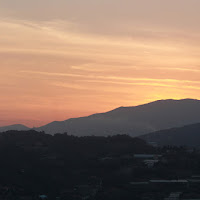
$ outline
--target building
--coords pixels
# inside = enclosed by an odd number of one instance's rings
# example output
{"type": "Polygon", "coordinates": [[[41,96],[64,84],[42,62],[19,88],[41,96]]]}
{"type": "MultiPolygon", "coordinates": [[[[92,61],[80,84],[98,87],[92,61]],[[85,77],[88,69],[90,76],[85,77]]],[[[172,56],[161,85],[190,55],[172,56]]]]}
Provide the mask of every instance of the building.
{"type": "Polygon", "coordinates": [[[157,159],[161,157],[162,157],[162,155],[152,154],[134,154],[134,158],[143,159],[157,159]]]}
{"type": "Polygon", "coordinates": [[[176,190],[180,189],[184,189],[188,188],[189,183],[188,180],[180,180],[176,179],[178,180],[151,180],[149,181],[152,186],[152,187],[166,189],[168,190],[169,189],[173,191],[176,190]]]}
{"type": "Polygon", "coordinates": [[[155,164],[159,162],[159,160],[155,160],[151,159],[153,160],[145,160],[143,161],[145,165],[149,168],[153,168],[155,165],[155,164]]]}

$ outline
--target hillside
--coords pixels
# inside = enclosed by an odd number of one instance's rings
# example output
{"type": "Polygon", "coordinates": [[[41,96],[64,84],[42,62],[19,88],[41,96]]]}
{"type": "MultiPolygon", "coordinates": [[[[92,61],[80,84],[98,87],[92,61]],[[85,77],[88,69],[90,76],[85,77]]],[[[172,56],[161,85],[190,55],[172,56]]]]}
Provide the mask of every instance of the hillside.
{"type": "MultiPolygon", "coordinates": [[[[39,198],[34,198],[40,194],[46,194],[51,197],[50,200],[55,200],[57,195],[68,196],[60,199],[85,199],[83,198],[70,198],[71,193],[62,191],[73,191],[78,185],[87,184],[91,179],[98,180],[99,183],[102,178],[104,183],[105,184],[116,183],[116,172],[120,171],[122,167],[126,169],[124,165],[128,166],[129,163],[134,163],[133,154],[144,153],[153,153],[156,151],[151,146],[147,145],[145,141],[125,135],[109,137],[81,137],[69,136],[66,134],[57,134],[53,136],[32,130],[27,131],[11,131],[0,133],[0,157],[1,163],[0,178],[0,199],[19,199],[34,199],[39,200],[39,198]],[[11,189],[13,198],[10,197],[4,198],[4,192],[7,188],[11,189]],[[15,196],[19,196],[27,198],[19,198],[15,196]],[[31,195],[31,198],[26,197],[31,195]]],[[[121,183],[125,175],[121,175],[117,180],[121,183]]],[[[89,183],[95,185],[96,181],[89,183]]]]}
{"type": "MultiPolygon", "coordinates": [[[[90,116],[78,118],[70,119],[63,121],[56,121],[41,127],[35,128],[35,130],[39,131],[43,131],[49,134],[62,133],[66,132],[71,135],[82,136],[87,136],[91,135],[102,136],[108,135],[127,134],[133,136],[138,136],[143,135],[148,133],[171,128],[176,127],[180,127],[186,125],[198,123],[200,122],[200,101],[192,99],[174,100],[161,100],[138,106],[130,107],[120,107],[111,111],[105,113],[95,114],[90,116]]],[[[13,129],[18,130],[25,130],[21,128],[28,128],[16,126],[4,127],[0,128],[0,132],[13,129]]]]}
{"type": "Polygon", "coordinates": [[[121,107],[106,113],[96,114],[86,117],[70,119],[65,121],[59,122],[53,122],[37,129],[45,132],[51,134],[68,132],[70,134],[79,136],[88,135],[106,135],[127,134],[133,136],[137,136],[148,133],[160,130],[192,124],[200,122],[200,101],[191,99],[185,99],[183,100],[162,100],[138,106],[132,107],[121,107]]]}
{"type": "Polygon", "coordinates": [[[11,130],[15,130],[20,131],[25,130],[29,130],[29,128],[21,124],[16,124],[14,125],[7,126],[1,127],[0,128],[0,132],[3,132],[11,130]]]}
{"type": "Polygon", "coordinates": [[[154,132],[140,137],[140,138],[145,140],[148,142],[154,142],[158,144],[159,145],[169,145],[180,146],[184,145],[189,146],[193,146],[200,147],[200,123],[196,124],[195,124],[182,127],[178,128],[174,128],[160,131],[154,132]]]}

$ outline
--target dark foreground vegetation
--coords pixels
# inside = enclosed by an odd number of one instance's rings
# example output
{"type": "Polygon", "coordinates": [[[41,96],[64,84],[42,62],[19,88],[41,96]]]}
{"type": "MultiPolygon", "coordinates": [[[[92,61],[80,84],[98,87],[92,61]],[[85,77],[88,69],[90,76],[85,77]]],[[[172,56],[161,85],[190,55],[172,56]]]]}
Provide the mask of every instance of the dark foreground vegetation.
{"type": "Polygon", "coordinates": [[[0,199],[26,200],[33,199],[45,199],[78,200],[84,199],[93,200],[99,200],[160,199],[164,199],[173,195],[181,199],[194,199],[200,198],[200,155],[197,149],[188,150],[184,147],[175,147],[169,146],[160,148],[151,146],[141,139],[136,138],[132,138],[126,135],[120,135],[109,137],[77,137],[64,134],[48,135],[43,132],[29,131],[10,131],[0,134],[0,199]]]}

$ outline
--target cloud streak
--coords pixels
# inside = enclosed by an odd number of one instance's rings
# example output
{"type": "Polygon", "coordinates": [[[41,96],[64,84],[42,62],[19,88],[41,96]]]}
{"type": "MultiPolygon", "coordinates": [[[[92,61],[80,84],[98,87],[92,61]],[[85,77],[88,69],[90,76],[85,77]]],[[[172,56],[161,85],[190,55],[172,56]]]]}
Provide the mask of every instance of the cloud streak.
{"type": "Polygon", "coordinates": [[[153,82],[160,82],[177,83],[191,83],[200,84],[200,81],[185,80],[169,79],[162,79],[144,78],[134,78],[128,77],[112,76],[108,76],[92,75],[86,74],[88,75],[79,74],[61,73],[53,73],[37,71],[21,71],[21,73],[35,74],[47,76],[66,77],[73,77],[95,79],[115,80],[128,81],[136,81],[153,82]]]}
{"type": "Polygon", "coordinates": [[[33,1],[19,0],[0,1],[0,58],[1,62],[0,71],[0,90],[2,97],[0,101],[0,109],[8,117],[22,120],[27,117],[30,125],[33,117],[42,121],[65,120],[66,118],[89,114],[106,111],[119,106],[130,106],[144,103],[162,98],[199,98],[200,80],[199,76],[200,68],[200,30],[198,25],[200,16],[199,9],[200,3],[196,0],[184,0],[180,2],[176,1],[144,0],[127,0],[125,4],[120,0],[101,1],[81,0],[70,1],[62,0],[37,0],[33,1]]]}

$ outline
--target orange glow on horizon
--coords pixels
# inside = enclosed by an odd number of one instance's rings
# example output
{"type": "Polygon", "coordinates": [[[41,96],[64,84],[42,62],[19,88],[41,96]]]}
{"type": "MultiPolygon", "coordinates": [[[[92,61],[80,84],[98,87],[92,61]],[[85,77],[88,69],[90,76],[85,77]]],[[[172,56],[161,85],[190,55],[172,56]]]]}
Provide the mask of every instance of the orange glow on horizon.
{"type": "Polygon", "coordinates": [[[127,5],[119,1],[113,1],[114,9],[111,14],[110,7],[105,1],[95,2],[91,5],[89,1],[79,2],[83,7],[78,7],[72,3],[63,1],[59,3],[53,0],[51,2],[46,0],[40,2],[41,11],[32,0],[26,4],[8,0],[0,4],[0,30],[1,34],[0,41],[0,91],[1,95],[0,102],[0,126],[21,123],[30,127],[43,125],[52,121],[61,121],[69,118],[85,116],[95,113],[104,112],[123,106],[134,106],[161,99],[182,99],[187,98],[200,99],[200,36],[200,31],[196,20],[200,19],[200,15],[197,9],[200,5],[197,1],[191,0],[190,2],[183,0],[181,5],[177,2],[162,2],[154,0],[150,3],[143,0],[139,1],[135,0],[127,1],[127,5]],[[162,13],[160,8],[161,3],[167,11],[162,13]],[[9,3],[17,3],[15,8],[9,3]],[[44,15],[42,8],[47,10],[44,15]],[[52,9],[55,16],[52,18],[52,9]]]}

